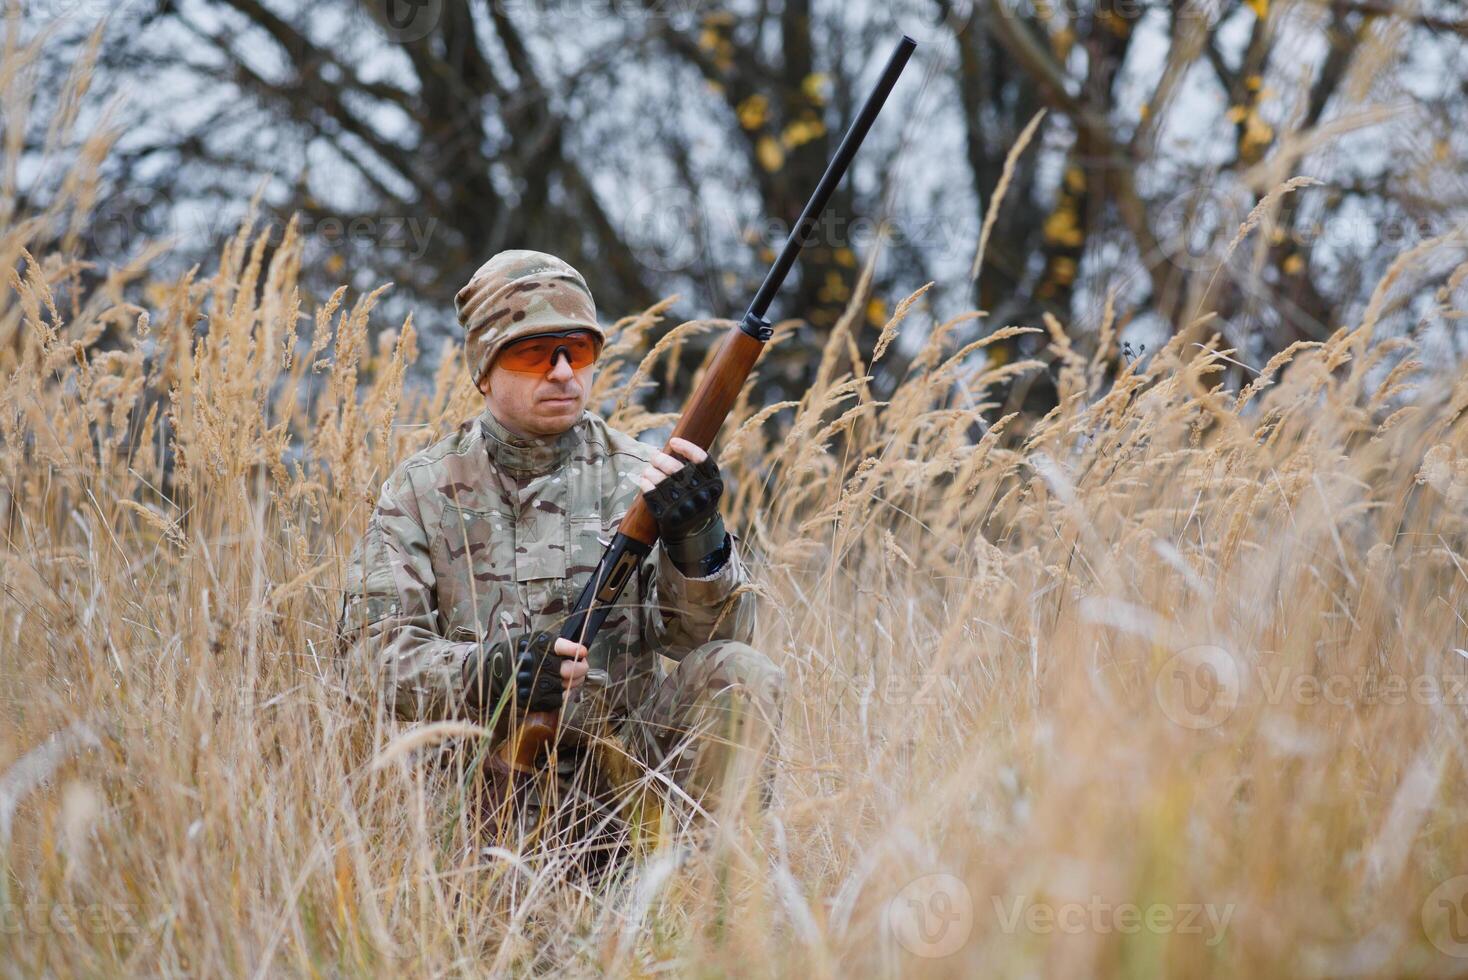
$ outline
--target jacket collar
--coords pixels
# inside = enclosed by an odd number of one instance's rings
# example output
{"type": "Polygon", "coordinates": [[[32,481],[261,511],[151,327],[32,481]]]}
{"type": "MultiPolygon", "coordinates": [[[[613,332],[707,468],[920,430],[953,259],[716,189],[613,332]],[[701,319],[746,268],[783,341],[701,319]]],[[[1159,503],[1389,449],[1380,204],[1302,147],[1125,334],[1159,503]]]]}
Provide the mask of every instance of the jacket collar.
{"type": "Polygon", "coordinates": [[[563,466],[581,440],[588,413],[584,410],[578,420],[566,431],[558,435],[539,438],[528,438],[514,435],[486,408],[479,418],[489,457],[497,465],[516,476],[533,477],[547,474],[563,466]]]}

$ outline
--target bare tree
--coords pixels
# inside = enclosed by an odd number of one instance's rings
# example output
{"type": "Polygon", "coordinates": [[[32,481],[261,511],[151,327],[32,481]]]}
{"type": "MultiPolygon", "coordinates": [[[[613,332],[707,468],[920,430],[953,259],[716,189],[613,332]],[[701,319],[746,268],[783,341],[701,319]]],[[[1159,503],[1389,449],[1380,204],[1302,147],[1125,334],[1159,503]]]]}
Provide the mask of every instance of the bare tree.
{"type": "MultiPolygon", "coordinates": [[[[1460,4],[1313,0],[1110,0],[1106,3],[1017,0],[898,0],[893,4],[750,0],[719,4],[661,0],[329,0],[303,7],[267,0],[118,0],[100,46],[105,85],[135,93],[102,208],[124,232],[158,212],[215,222],[185,244],[209,250],[258,187],[274,215],[301,214],[313,239],[317,286],[395,281],[398,310],[413,309],[428,334],[451,332],[453,292],[490,253],[525,246],[559,253],[584,270],[607,316],[620,316],[679,291],[678,315],[737,315],[824,166],[870,72],[902,28],[922,30],[921,70],[909,74],[777,306],[808,324],[775,352],[763,376],[782,391],[799,392],[825,335],[849,302],[874,241],[858,232],[857,219],[892,217],[895,230],[854,336],[864,357],[889,309],[882,302],[935,277],[934,312],[991,311],[978,330],[1055,315],[1094,348],[1107,308],[1127,335],[1159,337],[1208,309],[1246,364],[1257,365],[1295,340],[1323,338],[1359,307],[1392,254],[1464,217],[1465,17],[1460,4]],[[1016,137],[1042,107],[1048,113],[1014,173],[975,287],[961,275],[1016,137]],[[1277,197],[1246,242],[1232,242],[1239,225],[1264,194],[1299,173],[1322,181],[1277,197]],[[935,235],[910,226],[918,210],[964,220],[935,235]]],[[[1054,396],[1042,377],[1010,392],[1017,404],[1043,411],[1054,396]]],[[[911,345],[897,344],[882,362],[879,387],[900,381],[911,345]]],[[[1413,329],[1418,292],[1393,304],[1394,329],[1413,329]]],[[[1034,354],[1036,341],[1024,337],[989,349],[989,358],[1034,354]]],[[[84,44],[82,28],[58,33],[58,46],[84,44]]]]}

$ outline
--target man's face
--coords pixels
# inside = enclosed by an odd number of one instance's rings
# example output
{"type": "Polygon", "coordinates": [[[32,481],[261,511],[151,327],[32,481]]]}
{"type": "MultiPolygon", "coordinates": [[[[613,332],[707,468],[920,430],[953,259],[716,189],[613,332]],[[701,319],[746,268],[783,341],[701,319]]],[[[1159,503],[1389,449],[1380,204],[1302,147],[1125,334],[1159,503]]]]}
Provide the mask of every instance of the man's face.
{"type": "Polygon", "coordinates": [[[566,431],[579,419],[587,401],[595,369],[594,360],[577,369],[572,366],[573,354],[578,343],[595,342],[589,333],[582,331],[567,337],[542,337],[526,338],[508,346],[497,357],[480,385],[487,406],[505,427],[520,436],[539,437],[557,435],[566,431]]]}

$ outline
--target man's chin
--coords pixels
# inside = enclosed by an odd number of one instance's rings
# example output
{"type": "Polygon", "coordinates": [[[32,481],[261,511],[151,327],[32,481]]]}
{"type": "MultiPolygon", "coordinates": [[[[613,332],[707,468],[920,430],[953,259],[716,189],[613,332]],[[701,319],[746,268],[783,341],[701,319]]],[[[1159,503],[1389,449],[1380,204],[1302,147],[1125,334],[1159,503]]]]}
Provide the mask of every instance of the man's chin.
{"type": "Polygon", "coordinates": [[[570,399],[565,401],[543,400],[537,404],[537,412],[540,422],[547,428],[559,432],[568,428],[580,418],[583,403],[578,399],[570,399]]]}

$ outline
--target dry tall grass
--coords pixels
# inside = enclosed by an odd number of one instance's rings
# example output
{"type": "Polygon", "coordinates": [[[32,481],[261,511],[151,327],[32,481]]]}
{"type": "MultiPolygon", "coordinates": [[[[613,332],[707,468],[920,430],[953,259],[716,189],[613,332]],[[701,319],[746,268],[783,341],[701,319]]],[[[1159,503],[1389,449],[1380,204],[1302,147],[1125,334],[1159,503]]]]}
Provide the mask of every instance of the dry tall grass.
{"type": "MultiPolygon", "coordinates": [[[[328,658],[343,561],[391,464],[476,409],[456,358],[446,358],[428,392],[403,384],[417,347],[411,322],[374,348],[367,329],[377,293],[304,311],[297,282],[303,250],[293,234],[265,260],[264,238],[244,227],[210,269],[153,289],[148,310],[121,301],[122,284],[146,276],[148,257],[86,288],[66,227],[84,224],[100,136],[72,166],[66,199],[45,215],[16,214],[13,169],[4,169],[0,309],[0,529],[0,855],[0,962],[11,975],[472,973],[561,969],[571,972],[1067,974],[1463,973],[1468,859],[1463,668],[1468,657],[1468,379],[1405,360],[1383,380],[1381,365],[1406,345],[1372,338],[1379,309],[1322,345],[1290,351],[1239,393],[1214,383],[1228,355],[1183,333],[1147,362],[1102,379],[1115,349],[1085,358],[1049,323],[1064,404],[1022,434],[982,399],[990,386],[1027,365],[974,370],[973,345],[952,352],[958,321],[937,325],[910,377],[885,405],[874,401],[844,321],[827,345],[818,380],[783,429],[747,399],[726,431],[722,459],[736,484],[731,516],[761,556],[762,643],[791,682],[775,806],[702,839],[668,825],[627,873],[590,885],[564,873],[566,853],[470,850],[460,787],[411,755],[371,765],[402,730],[345,701],[328,658]]],[[[621,394],[680,354],[677,339],[637,364],[656,312],[623,321],[597,392],[632,429],[655,423],[621,394]]],[[[7,132],[15,133],[29,50],[6,51],[7,132]]],[[[1410,255],[1381,287],[1382,300],[1426,268],[1410,255]]]]}

